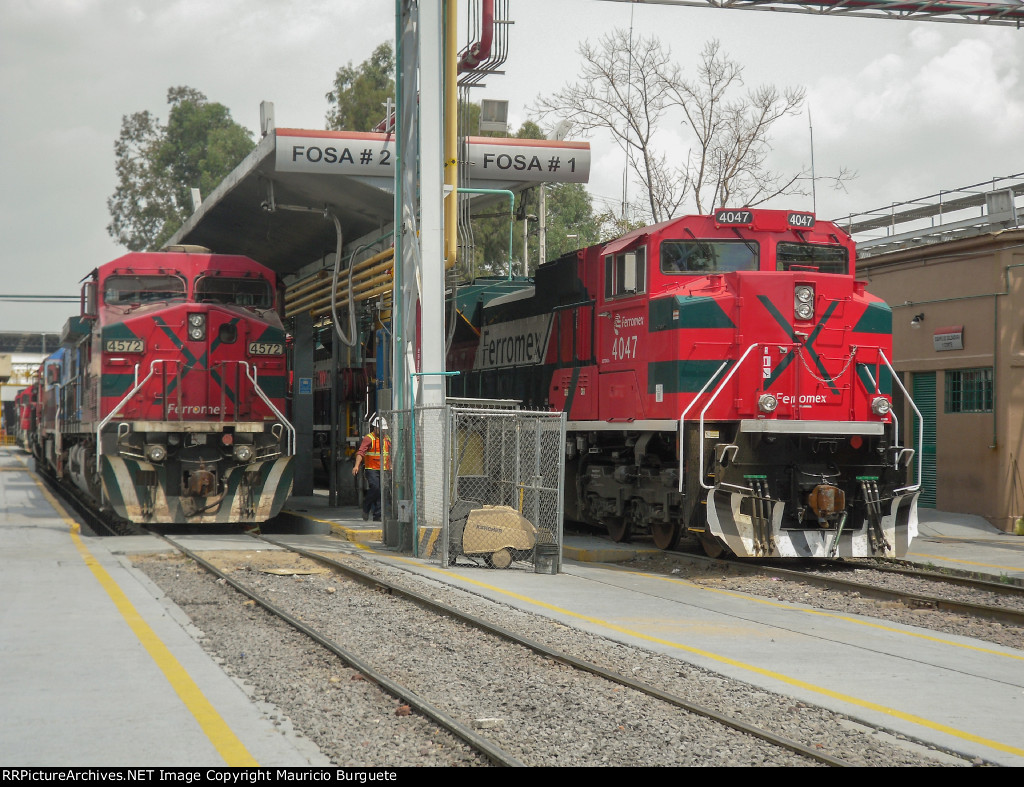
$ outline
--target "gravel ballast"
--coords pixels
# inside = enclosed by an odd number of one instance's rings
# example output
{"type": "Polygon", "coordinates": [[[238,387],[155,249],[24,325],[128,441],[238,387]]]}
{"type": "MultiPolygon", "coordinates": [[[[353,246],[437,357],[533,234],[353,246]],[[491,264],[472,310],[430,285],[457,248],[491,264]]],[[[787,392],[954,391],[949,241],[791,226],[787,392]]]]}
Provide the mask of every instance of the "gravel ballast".
{"type": "MultiPolygon", "coordinates": [[[[521,647],[504,643],[451,619],[441,619],[396,598],[326,573],[266,573],[266,560],[282,561],[281,553],[257,550],[233,553],[230,575],[420,694],[531,766],[710,765],[714,766],[807,765],[808,760],[642,694],[542,658],[521,647]]],[[[256,698],[275,706],[290,726],[315,743],[333,764],[396,767],[415,765],[482,765],[487,763],[459,741],[358,676],[325,651],[186,559],[161,554],[135,557],[134,561],[190,618],[203,635],[202,644],[256,698]]],[[[616,643],[369,559],[355,558],[359,568],[419,589],[429,589],[432,597],[581,658],[663,688],[688,700],[820,749],[825,753],[858,765],[903,766],[971,764],[837,714],[703,670],[679,659],[616,643]]]]}

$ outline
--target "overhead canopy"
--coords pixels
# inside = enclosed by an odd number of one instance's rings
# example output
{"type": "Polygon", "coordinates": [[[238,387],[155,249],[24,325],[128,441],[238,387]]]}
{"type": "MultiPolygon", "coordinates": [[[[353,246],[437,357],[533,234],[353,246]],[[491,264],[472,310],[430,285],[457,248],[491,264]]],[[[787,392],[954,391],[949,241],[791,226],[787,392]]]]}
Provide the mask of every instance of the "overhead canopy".
{"type": "MultiPolygon", "coordinates": [[[[394,198],[395,141],[392,134],[288,129],[271,129],[244,161],[213,191],[169,242],[175,244],[197,244],[219,253],[244,254],[274,269],[280,276],[289,276],[336,250],[337,236],[331,213],[339,220],[345,243],[386,232],[393,222],[394,198]]],[[[589,143],[579,142],[469,138],[468,142],[472,182],[463,185],[518,190],[544,182],[586,182],[589,176],[590,155],[589,143]]]]}
{"type": "Polygon", "coordinates": [[[753,10],[776,12],[791,12],[827,15],[997,25],[1019,27],[1024,20],[1024,4],[1019,0],[986,1],[954,0],[612,0],[622,2],[753,10]]]}
{"type": "MultiPolygon", "coordinates": [[[[344,238],[353,240],[382,229],[393,221],[393,178],[334,171],[305,171],[279,163],[279,145],[289,150],[298,144],[294,139],[321,138],[321,158],[327,148],[343,149],[358,160],[364,148],[353,145],[353,135],[340,132],[295,131],[285,128],[270,131],[250,154],[203,202],[169,242],[203,245],[218,253],[244,254],[270,267],[283,276],[295,273],[309,263],[335,251],[337,240],[334,222],[322,212],[327,209],[339,219],[344,238]],[[307,208],[312,212],[296,211],[293,207],[307,208]]],[[[302,145],[306,156],[312,155],[309,145],[302,145]]],[[[372,135],[383,140],[391,140],[385,135],[372,135]]]]}
{"type": "Polygon", "coordinates": [[[0,353],[9,354],[45,354],[58,348],[60,344],[60,335],[53,333],[37,333],[5,332],[0,334],[0,353]]]}

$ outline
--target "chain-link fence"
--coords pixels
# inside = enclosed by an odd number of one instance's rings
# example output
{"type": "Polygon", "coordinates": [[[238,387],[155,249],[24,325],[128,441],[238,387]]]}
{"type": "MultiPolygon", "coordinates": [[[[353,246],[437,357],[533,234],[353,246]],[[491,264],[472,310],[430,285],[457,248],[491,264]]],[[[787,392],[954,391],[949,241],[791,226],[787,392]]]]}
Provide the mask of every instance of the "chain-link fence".
{"type": "Polygon", "coordinates": [[[447,566],[460,562],[500,568],[529,568],[541,573],[558,573],[562,539],[562,500],[565,423],[563,414],[474,407],[449,406],[417,409],[413,419],[406,410],[385,414],[391,428],[392,471],[385,472],[382,485],[385,519],[399,522],[390,545],[402,547],[447,566]]]}

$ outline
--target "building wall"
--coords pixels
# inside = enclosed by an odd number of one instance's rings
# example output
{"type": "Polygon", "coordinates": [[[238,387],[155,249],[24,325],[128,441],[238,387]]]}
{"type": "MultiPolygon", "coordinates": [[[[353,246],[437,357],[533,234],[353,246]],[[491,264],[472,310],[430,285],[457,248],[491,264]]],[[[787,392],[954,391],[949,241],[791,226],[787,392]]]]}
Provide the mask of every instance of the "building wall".
{"type": "MultiPolygon", "coordinates": [[[[1013,230],[965,240],[929,245],[910,251],[893,252],[858,261],[859,277],[867,281],[869,291],[888,301],[893,310],[894,346],[893,364],[911,393],[915,375],[935,374],[935,507],[941,510],[982,515],[1001,529],[1012,529],[1013,521],[1024,514],[1024,462],[1021,458],[1024,441],[1024,231],[1013,230]],[[947,386],[966,382],[968,394],[986,392],[978,377],[991,369],[991,410],[969,395],[959,401],[967,409],[978,403],[985,412],[950,412],[947,402],[947,386]],[[963,348],[943,349],[934,337],[946,329],[959,330],[963,348]],[[918,329],[911,326],[912,319],[923,314],[918,329]]],[[[916,418],[908,404],[901,421],[908,436],[916,418]]]]}

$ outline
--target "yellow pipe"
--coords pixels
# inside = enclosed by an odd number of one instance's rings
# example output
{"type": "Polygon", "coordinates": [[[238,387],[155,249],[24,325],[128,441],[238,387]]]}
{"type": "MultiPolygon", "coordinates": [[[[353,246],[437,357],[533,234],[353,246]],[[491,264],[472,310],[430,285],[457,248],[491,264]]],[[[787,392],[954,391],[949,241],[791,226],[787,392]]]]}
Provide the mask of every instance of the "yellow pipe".
{"type": "MultiPolygon", "coordinates": [[[[309,307],[330,299],[330,281],[322,281],[319,288],[309,288],[300,296],[289,299],[286,295],[286,317],[309,307]]],[[[379,263],[373,267],[353,276],[353,289],[360,285],[365,286],[366,282],[388,275],[393,269],[393,261],[389,259],[385,262],[379,263]]],[[[343,283],[339,281],[337,291],[339,295],[347,293],[347,282],[343,283]]]]}
{"type": "MultiPolygon", "coordinates": [[[[324,269],[290,286],[286,293],[286,302],[315,288],[323,286],[323,280],[330,277],[330,271],[324,269]]],[[[393,248],[388,249],[362,261],[354,266],[353,271],[354,275],[360,271],[382,261],[393,259],[393,248]]],[[[347,276],[347,270],[341,273],[347,276]]]]}
{"type": "Polygon", "coordinates": [[[445,72],[445,134],[444,169],[445,183],[448,193],[445,199],[444,215],[445,233],[445,270],[450,269],[456,264],[457,252],[457,186],[458,182],[457,75],[457,0],[447,0],[445,45],[446,49],[445,72]]]}
{"type": "MultiPolygon", "coordinates": [[[[392,291],[394,285],[389,283],[366,292],[354,299],[358,302],[368,300],[378,295],[392,291]]],[[[308,310],[313,318],[324,316],[330,313],[330,304],[317,308],[308,310]]],[[[338,307],[344,306],[348,304],[348,298],[336,302],[338,307]]]]}
{"type": "MultiPolygon", "coordinates": [[[[316,309],[329,305],[331,298],[330,289],[317,291],[286,305],[286,316],[291,316],[296,313],[309,309],[316,309]]],[[[383,267],[378,271],[371,271],[353,283],[353,294],[358,295],[370,288],[385,282],[389,283],[393,280],[391,264],[383,267]]],[[[347,284],[344,288],[339,284],[336,295],[338,305],[342,305],[348,302],[347,284]]],[[[362,299],[356,296],[357,301],[362,299]]]]}

